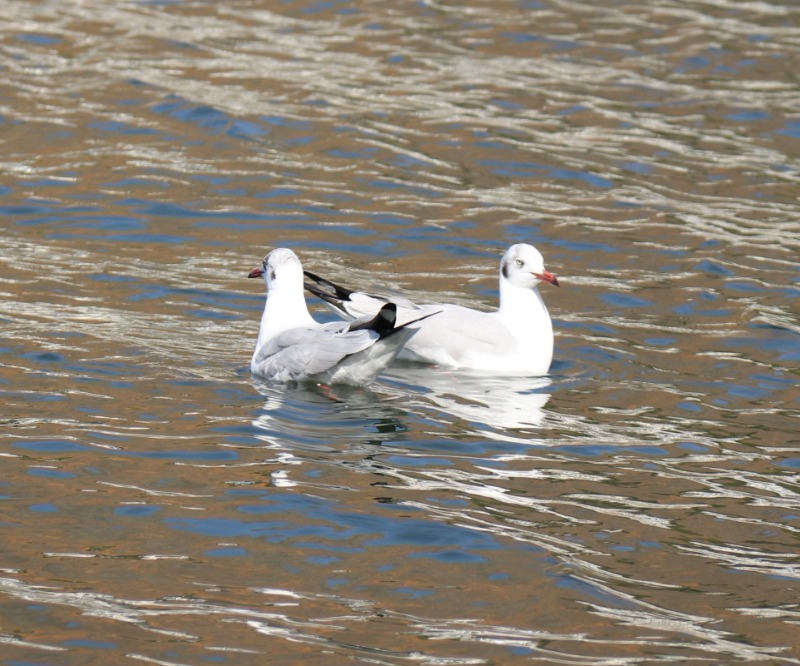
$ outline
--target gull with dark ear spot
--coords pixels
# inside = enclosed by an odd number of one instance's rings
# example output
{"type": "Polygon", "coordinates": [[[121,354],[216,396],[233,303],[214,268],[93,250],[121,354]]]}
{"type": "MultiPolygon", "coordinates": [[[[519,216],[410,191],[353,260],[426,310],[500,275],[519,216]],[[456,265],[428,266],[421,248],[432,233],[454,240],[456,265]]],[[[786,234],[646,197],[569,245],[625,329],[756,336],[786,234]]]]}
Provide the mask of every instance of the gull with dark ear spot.
{"type": "MultiPolygon", "coordinates": [[[[397,321],[399,325],[410,324],[419,331],[400,352],[400,358],[438,365],[504,374],[547,375],[553,356],[553,329],[549,313],[537,287],[543,283],[559,287],[557,276],[545,270],[542,254],[530,244],[516,244],[507,249],[500,263],[499,280],[499,308],[491,313],[453,304],[419,305],[406,299],[391,298],[398,308],[397,321]],[[435,313],[440,314],[415,324],[410,320],[435,313]]],[[[347,289],[306,271],[306,289],[322,299],[340,314],[353,319],[373,314],[390,300],[386,297],[347,289]]]]}
{"type": "MultiPolygon", "coordinates": [[[[362,385],[370,383],[395,358],[402,348],[418,331],[407,324],[396,325],[397,306],[393,303],[382,303],[376,311],[352,321],[339,321],[323,324],[314,320],[307,309],[303,292],[303,268],[294,251],[279,247],[268,254],[261,265],[250,272],[248,278],[263,277],[267,288],[267,299],[261,320],[257,342],[251,361],[251,371],[255,376],[274,381],[307,380],[325,384],[340,383],[362,385]]],[[[431,315],[421,312],[416,321],[431,315]]]]}

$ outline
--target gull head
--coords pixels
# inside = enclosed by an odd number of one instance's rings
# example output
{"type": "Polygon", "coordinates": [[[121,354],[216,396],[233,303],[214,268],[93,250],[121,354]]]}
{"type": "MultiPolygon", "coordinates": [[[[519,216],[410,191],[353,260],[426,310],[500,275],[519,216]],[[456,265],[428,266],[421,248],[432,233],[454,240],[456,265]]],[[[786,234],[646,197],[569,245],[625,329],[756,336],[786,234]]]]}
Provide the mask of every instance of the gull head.
{"type": "Polygon", "coordinates": [[[255,268],[248,274],[249,278],[263,277],[268,290],[273,290],[284,284],[302,284],[303,274],[301,262],[295,253],[287,248],[278,248],[273,250],[264,257],[261,266],[255,268]]]}
{"type": "Polygon", "coordinates": [[[536,248],[528,244],[515,244],[508,249],[501,260],[500,268],[501,276],[515,286],[530,288],[538,287],[541,282],[545,282],[554,286],[559,286],[559,282],[555,274],[551,273],[545,269],[543,256],[536,248]]]}

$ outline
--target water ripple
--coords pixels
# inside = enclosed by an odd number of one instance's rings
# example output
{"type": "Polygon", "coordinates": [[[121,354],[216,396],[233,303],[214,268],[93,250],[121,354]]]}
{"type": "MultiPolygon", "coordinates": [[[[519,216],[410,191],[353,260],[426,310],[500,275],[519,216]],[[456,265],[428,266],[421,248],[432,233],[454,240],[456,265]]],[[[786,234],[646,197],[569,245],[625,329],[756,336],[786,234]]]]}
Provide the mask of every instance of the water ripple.
{"type": "Polygon", "coordinates": [[[113,5],[89,0],[57,7],[17,2],[0,29],[5,85],[0,121],[4,137],[0,290],[3,499],[8,535],[1,588],[15,631],[0,638],[8,658],[32,663],[53,654],[69,664],[126,656],[145,663],[264,662],[264,655],[302,662],[322,650],[337,660],[470,664],[531,660],[571,663],[709,660],[796,663],[798,496],[798,238],[797,8],[790,3],[665,1],[595,5],[565,0],[502,5],[292,3],[279,5],[148,2],[113,5]],[[496,302],[498,257],[513,242],[536,243],[563,285],[544,294],[557,331],[555,361],[548,379],[488,378],[399,364],[369,389],[263,385],[246,372],[263,301],[263,286],[245,277],[270,247],[291,245],[310,268],[348,286],[489,309],[496,302]]]}

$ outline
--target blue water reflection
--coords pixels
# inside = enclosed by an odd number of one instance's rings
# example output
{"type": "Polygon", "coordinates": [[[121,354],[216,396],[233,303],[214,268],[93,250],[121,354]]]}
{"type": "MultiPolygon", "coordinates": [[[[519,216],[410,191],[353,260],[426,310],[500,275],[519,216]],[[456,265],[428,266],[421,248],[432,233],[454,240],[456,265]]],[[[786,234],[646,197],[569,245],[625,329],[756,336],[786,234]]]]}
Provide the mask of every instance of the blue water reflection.
{"type": "MultiPolygon", "coordinates": [[[[281,517],[276,520],[238,520],[227,518],[167,518],[166,523],[173,529],[186,530],[208,536],[224,538],[244,537],[263,539],[276,543],[291,540],[297,548],[338,552],[351,552],[369,547],[422,546],[426,548],[437,547],[471,550],[493,550],[501,547],[492,536],[483,532],[412,517],[399,518],[386,511],[376,511],[383,505],[375,504],[376,513],[353,512],[340,509],[334,502],[293,492],[272,492],[261,495],[262,503],[241,505],[236,510],[251,516],[274,515],[281,517]],[[339,546],[339,541],[359,545],[339,546]]],[[[469,556],[461,561],[472,561],[469,556]]]]}

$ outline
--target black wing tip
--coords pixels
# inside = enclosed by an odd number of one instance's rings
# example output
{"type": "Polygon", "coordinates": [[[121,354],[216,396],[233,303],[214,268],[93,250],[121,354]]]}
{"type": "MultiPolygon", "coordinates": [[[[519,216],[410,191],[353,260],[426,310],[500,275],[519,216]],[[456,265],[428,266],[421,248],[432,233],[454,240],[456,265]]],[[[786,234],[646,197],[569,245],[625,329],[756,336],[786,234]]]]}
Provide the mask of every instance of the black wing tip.
{"type": "Polygon", "coordinates": [[[381,339],[400,329],[401,328],[395,326],[396,320],[397,306],[393,303],[387,303],[381,307],[379,311],[371,319],[361,318],[356,320],[351,323],[348,330],[352,331],[359,330],[371,330],[377,333],[381,339]]]}
{"type": "Polygon", "coordinates": [[[398,330],[395,326],[396,322],[397,308],[396,304],[391,302],[382,306],[376,316],[372,321],[370,327],[383,338],[389,335],[396,330],[398,330]]]}
{"type": "Polygon", "coordinates": [[[380,334],[382,338],[404,330],[411,326],[431,317],[441,313],[442,311],[440,310],[424,315],[398,326],[396,325],[396,315],[397,307],[395,303],[389,302],[381,308],[381,310],[377,316],[381,316],[386,311],[384,315],[385,316],[391,313],[392,321],[390,329],[385,333],[380,334]]]}
{"type": "Polygon", "coordinates": [[[335,305],[338,301],[333,295],[319,288],[316,284],[306,281],[304,283],[304,287],[307,291],[321,299],[325,301],[335,305]]]}
{"type": "Polygon", "coordinates": [[[304,270],[304,275],[312,282],[304,281],[305,288],[313,294],[318,296],[326,300],[333,298],[343,301],[350,301],[350,296],[354,291],[341,286],[317,275],[310,271],[304,270]]]}
{"type": "Polygon", "coordinates": [[[397,305],[393,302],[388,302],[381,307],[377,314],[387,320],[391,320],[393,326],[396,320],[397,309],[397,305]]]}

